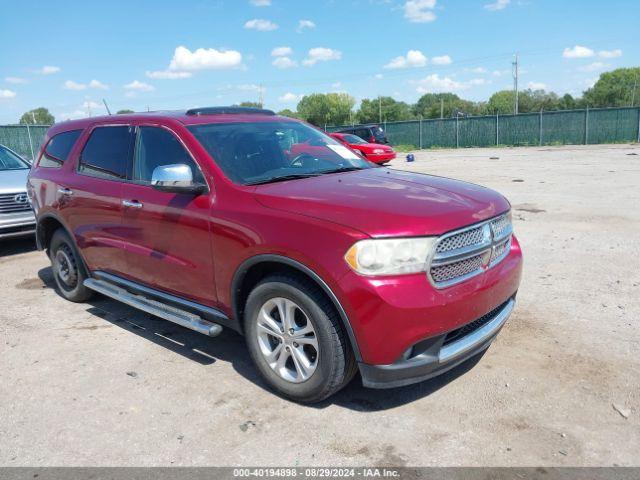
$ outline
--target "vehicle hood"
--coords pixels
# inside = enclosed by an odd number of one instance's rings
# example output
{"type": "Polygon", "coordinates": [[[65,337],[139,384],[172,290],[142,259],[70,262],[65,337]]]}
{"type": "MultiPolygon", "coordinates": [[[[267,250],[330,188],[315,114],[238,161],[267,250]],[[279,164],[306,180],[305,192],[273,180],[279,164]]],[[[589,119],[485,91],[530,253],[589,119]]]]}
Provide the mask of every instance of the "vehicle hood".
{"type": "Polygon", "coordinates": [[[256,187],[255,194],[257,200],[266,207],[295,213],[325,220],[356,229],[373,237],[436,235],[490,218],[506,211],[510,208],[508,201],[497,192],[477,185],[451,179],[384,168],[373,168],[358,171],[325,175],[303,179],[279,182],[256,187]]]}
{"type": "Polygon", "coordinates": [[[26,192],[26,188],[27,178],[29,171],[28,169],[22,169],[20,170],[4,170],[0,171],[0,194],[26,192]]]}

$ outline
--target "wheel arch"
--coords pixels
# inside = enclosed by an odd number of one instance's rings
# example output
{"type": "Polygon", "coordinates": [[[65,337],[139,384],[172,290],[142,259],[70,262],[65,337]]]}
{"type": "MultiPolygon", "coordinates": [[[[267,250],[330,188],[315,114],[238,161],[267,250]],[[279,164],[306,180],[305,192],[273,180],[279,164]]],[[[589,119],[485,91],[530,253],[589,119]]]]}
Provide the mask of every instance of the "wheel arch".
{"type": "Polygon", "coordinates": [[[318,286],[331,302],[339,315],[343,326],[346,332],[356,360],[361,362],[361,356],[355,335],[348,317],[338,298],[326,282],[312,269],[296,260],[281,255],[271,254],[260,254],[245,260],[236,271],[232,281],[231,298],[234,317],[238,323],[240,329],[244,331],[243,323],[244,305],[251,290],[264,276],[277,272],[288,271],[305,277],[318,286]]]}

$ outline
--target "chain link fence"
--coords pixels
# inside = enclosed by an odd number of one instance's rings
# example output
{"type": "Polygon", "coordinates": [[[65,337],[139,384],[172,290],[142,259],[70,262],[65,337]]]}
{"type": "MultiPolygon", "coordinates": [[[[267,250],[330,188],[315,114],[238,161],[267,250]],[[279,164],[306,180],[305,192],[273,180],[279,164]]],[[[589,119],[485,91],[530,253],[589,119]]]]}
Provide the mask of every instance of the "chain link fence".
{"type": "Polygon", "coordinates": [[[46,132],[49,127],[48,125],[0,125],[0,145],[4,145],[17,153],[26,159],[32,162],[37,154],[46,132]]]}
{"type": "MultiPolygon", "coordinates": [[[[470,147],[554,145],[640,142],[640,107],[628,107],[530,113],[514,115],[502,115],[388,122],[382,123],[391,145],[401,145],[417,149],[430,148],[455,148],[470,147]]],[[[327,131],[333,132],[353,125],[327,127],[327,131]]]]}

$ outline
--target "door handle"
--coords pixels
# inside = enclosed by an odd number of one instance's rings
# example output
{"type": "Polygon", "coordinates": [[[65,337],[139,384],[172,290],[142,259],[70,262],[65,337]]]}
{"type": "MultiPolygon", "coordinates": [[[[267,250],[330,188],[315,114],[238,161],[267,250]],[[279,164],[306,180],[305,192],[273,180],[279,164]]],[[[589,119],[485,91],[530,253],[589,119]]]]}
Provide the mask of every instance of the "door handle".
{"type": "Polygon", "coordinates": [[[127,208],[134,208],[139,209],[143,207],[143,204],[135,200],[122,200],[122,205],[127,208]]]}
{"type": "Polygon", "coordinates": [[[68,188],[64,187],[58,187],[57,192],[62,195],[69,196],[73,195],[73,191],[68,188]]]}

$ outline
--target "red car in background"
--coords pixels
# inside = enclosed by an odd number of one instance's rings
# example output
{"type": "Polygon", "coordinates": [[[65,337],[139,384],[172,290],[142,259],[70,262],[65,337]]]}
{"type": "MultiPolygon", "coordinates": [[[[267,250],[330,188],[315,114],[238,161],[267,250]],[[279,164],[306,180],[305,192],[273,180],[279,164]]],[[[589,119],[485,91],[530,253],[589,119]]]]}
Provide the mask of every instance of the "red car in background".
{"type": "Polygon", "coordinates": [[[352,134],[336,133],[331,133],[330,136],[360,154],[368,160],[378,164],[383,164],[388,162],[396,157],[396,153],[391,146],[374,143],[369,143],[357,136],[352,134]]]}

